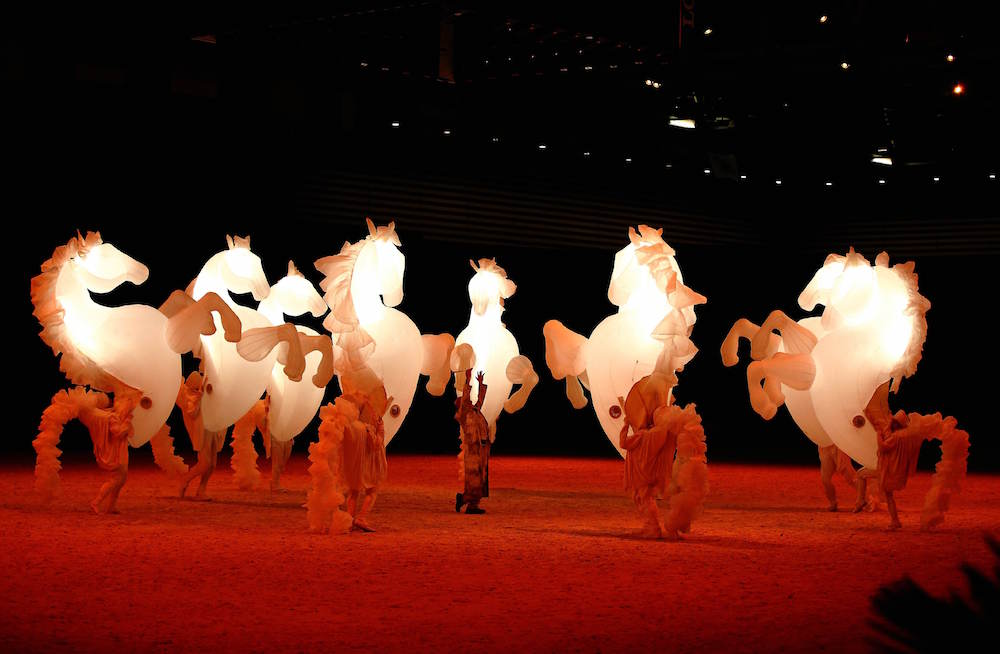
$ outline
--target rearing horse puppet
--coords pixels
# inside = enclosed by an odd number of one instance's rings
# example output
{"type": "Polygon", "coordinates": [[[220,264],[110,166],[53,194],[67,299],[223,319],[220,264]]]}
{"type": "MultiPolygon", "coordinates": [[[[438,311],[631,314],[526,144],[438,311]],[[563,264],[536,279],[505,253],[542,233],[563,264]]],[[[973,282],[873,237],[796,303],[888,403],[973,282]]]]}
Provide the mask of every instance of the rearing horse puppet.
{"type": "Polygon", "coordinates": [[[117,512],[116,503],[127,476],[128,446],[138,447],[151,440],[155,461],[169,472],[180,474],[188,469],[174,454],[167,421],[182,381],[180,355],[197,346],[199,335],[216,334],[219,339],[234,344],[241,336],[241,319],[214,293],[204,292],[197,301],[182,291],[175,291],[160,309],[140,304],[112,307],[97,304],[89,294],[110,292],[125,282],[141,285],[150,275],[147,267],[104,242],[98,232],[88,232],[86,237],[79,235],[56,249],[30,284],[34,313],[42,327],[40,337],[60,359],[60,369],[75,387],[57,393],[43,414],[38,436],[33,443],[37,453],[36,488],[48,499],[58,490],[59,454],[58,443],[65,423],[77,417],[88,429],[99,466],[114,473],[91,504],[95,512],[117,512]]]}
{"type": "Polygon", "coordinates": [[[397,433],[410,408],[420,374],[430,376],[425,388],[431,395],[441,396],[450,378],[448,360],[454,341],[449,334],[421,335],[417,327],[407,315],[394,308],[402,301],[405,260],[394,224],[376,227],[370,219],[366,219],[369,235],[355,243],[345,242],[338,254],[322,258],[315,262],[316,269],[325,275],[320,286],[330,310],[322,325],[332,333],[335,370],[342,387],[344,374],[369,368],[382,383],[387,397],[395,399],[384,418],[385,444],[389,443],[397,433]]]}
{"type": "MultiPolygon", "coordinates": [[[[883,491],[899,490],[898,479],[886,486],[886,462],[897,458],[882,441],[891,442],[888,394],[890,383],[894,392],[903,378],[915,373],[927,332],[926,314],[931,303],[920,294],[913,261],[890,266],[888,253],[881,252],[873,264],[851,248],[846,255],[830,254],[797,299],[800,307],[808,312],[823,304],[822,315],[795,321],[781,311],[773,311],[760,327],[743,318],[733,325],[720,350],[726,367],[739,363],[738,346],[741,338],[749,339],[751,360],[746,372],[751,407],[767,421],[785,404],[797,425],[819,448],[823,482],[833,511],[836,507],[836,496],[830,477],[837,467],[852,481],[856,475],[847,457],[864,466],[857,474],[858,495],[855,510],[865,506],[864,481],[878,470],[882,475],[883,491]]],[[[927,529],[941,522],[950,499],[965,475],[969,442],[967,433],[956,428],[952,417],[910,415],[915,436],[940,439],[943,454],[926,499],[920,527],[927,529]]],[[[891,494],[887,499],[895,528],[899,527],[891,494]]],[[[920,442],[910,441],[911,449],[913,467],[920,442]]]]}
{"type": "MultiPolygon", "coordinates": [[[[294,325],[306,356],[304,378],[295,382],[286,376],[280,362],[275,362],[267,386],[265,398],[257,401],[248,413],[235,424],[232,435],[233,456],[231,463],[238,486],[245,491],[257,487],[260,482],[260,474],[256,465],[257,453],[252,442],[253,431],[260,430],[266,453],[272,463],[271,491],[282,490],[280,476],[290,456],[294,438],[302,432],[316,415],[322,402],[326,387],[333,375],[332,343],[330,338],[302,325],[294,325]]],[[[314,286],[296,268],[293,262],[289,261],[287,275],[272,286],[268,295],[258,304],[258,309],[275,327],[284,324],[286,315],[296,317],[309,313],[316,318],[323,316],[329,308],[314,286]]]]}
{"type": "MultiPolygon", "coordinates": [[[[178,398],[193,445],[199,453],[198,465],[190,472],[181,485],[180,493],[183,497],[188,485],[196,476],[202,476],[196,498],[204,499],[208,480],[213,471],[228,428],[249,412],[265,391],[276,362],[283,364],[284,374],[292,381],[301,380],[305,367],[304,348],[321,349],[322,343],[301,338],[294,325],[287,323],[275,325],[261,312],[236,303],[229,293],[251,293],[256,300],[262,301],[269,295],[271,288],[267,281],[259,257],[250,250],[249,238],[227,237],[228,249],[218,252],[207,261],[191,285],[191,296],[196,299],[209,295],[217,295],[241,320],[244,331],[239,343],[235,344],[219,336],[218,332],[202,334],[195,354],[200,356],[203,371],[199,388],[190,389],[185,383],[178,398]]],[[[322,387],[319,379],[312,382],[322,387]]]]}

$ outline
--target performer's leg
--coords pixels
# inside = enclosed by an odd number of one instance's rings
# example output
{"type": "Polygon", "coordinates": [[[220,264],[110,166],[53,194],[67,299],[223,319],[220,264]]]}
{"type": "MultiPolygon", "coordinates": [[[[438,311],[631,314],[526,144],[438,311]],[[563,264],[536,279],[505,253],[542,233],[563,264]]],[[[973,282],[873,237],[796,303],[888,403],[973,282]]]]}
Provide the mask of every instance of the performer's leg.
{"type": "Polygon", "coordinates": [[[220,433],[205,432],[205,441],[199,454],[199,468],[202,464],[200,455],[205,454],[205,463],[201,475],[201,480],[195,498],[199,500],[205,500],[209,499],[206,494],[208,483],[217,466],[218,455],[225,437],[225,432],[220,433]]]}
{"type": "Polygon", "coordinates": [[[116,505],[119,494],[127,479],[127,465],[121,465],[112,471],[111,478],[103,484],[94,500],[91,503],[92,510],[96,513],[118,513],[116,505]],[[100,508],[107,502],[107,509],[100,508]]]}
{"type": "Polygon", "coordinates": [[[901,528],[901,524],[898,517],[897,508],[892,491],[885,491],[886,501],[891,520],[889,527],[890,530],[896,530],[901,528]]]}
{"type": "Polygon", "coordinates": [[[272,477],[270,485],[272,491],[284,490],[280,480],[282,474],[290,457],[293,444],[293,439],[286,442],[278,442],[271,438],[271,447],[272,477]]]}
{"type": "Polygon", "coordinates": [[[818,446],[818,451],[821,468],[821,481],[829,504],[828,508],[830,512],[837,511],[838,508],[835,488],[832,480],[837,468],[837,450],[835,445],[828,446],[818,446]]]}
{"type": "Polygon", "coordinates": [[[374,531],[367,521],[367,517],[374,505],[377,498],[377,488],[370,488],[365,490],[361,507],[358,511],[358,513],[354,520],[354,524],[363,531],[370,532],[374,531]]]}

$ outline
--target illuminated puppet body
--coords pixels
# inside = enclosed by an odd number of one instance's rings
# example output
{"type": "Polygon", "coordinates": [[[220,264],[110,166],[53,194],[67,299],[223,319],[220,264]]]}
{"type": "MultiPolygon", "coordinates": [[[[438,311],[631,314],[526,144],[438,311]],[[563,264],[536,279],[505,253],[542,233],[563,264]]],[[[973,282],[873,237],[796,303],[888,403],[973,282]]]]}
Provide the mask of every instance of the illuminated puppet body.
{"type": "MultiPolygon", "coordinates": [[[[196,497],[203,498],[208,479],[215,467],[217,455],[228,429],[250,410],[265,391],[276,362],[280,357],[285,375],[293,381],[301,380],[305,365],[301,342],[292,324],[274,326],[263,313],[236,303],[229,293],[251,293],[258,302],[267,297],[270,291],[260,260],[249,248],[249,239],[227,237],[228,249],[213,255],[205,264],[191,286],[191,296],[196,300],[209,294],[217,294],[240,319],[244,332],[238,345],[228,341],[218,332],[201,335],[196,354],[201,358],[203,388],[198,409],[203,435],[189,434],[199,453],[198,464],[180,486],[180,495],[184,496],[188,484],[197,476],[203,478],[196,497]],[[275,349],[283,341],[283,347],[275,349]]],[[[191,409],[178,402],[182,411],[191,409]]]]}
{"type": "MultiPolygon", "coordinates": [[[[890,266],[887,253],[878,254],[874,265],[852,249],[846,256],[830,255],[799,297],[799,306],[810,312],[818,304],[824,305],[823,315],[798,322],[775,310],[760,327],[744,319],[734,325],[722,346],[723,363],[730,366],[738,362],[738,339],[750,338],[752,363],[748,366],[747,375],[751,406],[765,419],[773,418],[781,404],[787,404],[794,421],[821,450],[834,446],[871,472],[879,466],[879,437],[866,410],[878,388],[893,379],[896,390],[902,378],[913,374],[920,359],[927,328],[925,315],[931,304],[918,291],[913,262],[890,266]]],[[[932,493],[937,494],[941,485],[952,489],[965,474],[965,454],[944,444],[942,450],[949,456],[939,464],[932,493]]],[[[943,512],[921,520],[925,528],[940,521],[943,512]]],[[[859,505],[863,502],[864,475],[859,475],[859,505]]],[[[940,436],[951,438],[953,432],[945,429],[940,436]]]]}
{"type": "MultiPolygon", "coordinates": [[[[233,443],[234,455],[231,462],[239,486],[245,490],[258,486],[260,476],[256,463],[257,455],[251,439],[255,429],[262,434],[266,453],[272,463],[271,490],[281,489],[280,476],[290,455],[294,438],[303,431],[316,415],[322,402],[326,387],[333,374],[333,364],[330,338],[304,326],[295,325],[305,357],[305,369],[302,380],[294,381],[287,377],[280,362],[274,363],[267,386],[265,398],[257,401],[248,413],[237,422],[233,430],[233,443]]],[[[315,288],[295,267],[290,260],[287,275],[271,287],[268,295],[258,304],[258,310],[274,326],[285,325],[285,315],[296,317],[308,313],[317,318],[326,314],[327,305],[315,288]]]]}
{"type": "Polygon", "coordinates": [[[676,374],[698,352],[690,337],[695,321],[694,305],[705,303],[706,298],[685,286],[673,249],[662,240],[662,232],[641,224],[637,230],[629,228],[630,244],[617,253],[607,296],[619,310],[599,323],[588,340],[554,320],[545,323],[546,361],[554,379],[566,378],[568,398],[577,410],[587,404],[580,382],[590,389],[595,410],[607,437],[626,460],[625,484],[643,520],[643,537],[676,539],[700,512],[708,489],[705,436],[693,404],[682,410],[672,405],[676,374]],[[666,521],[661,521],[656,502],[658,496],[669,497],[670,507],[666,521]]]}
{"type": "Polygon", "coordinates": [[[341,532],[353,529],[372,531],[367,519],[377,496],[378,487],[387,475],[385,448],[398,430],[410,407],[420,373],[431,376],[425,388],[433,395],[442,395],[450,376],[449,357],[454,341],[448,334],[422,335],[408,316],[393,308],[402,301],[405,263],[394,223],[379,228],[367,219],[369,236],[355,243],[345,242],[339,254],[316,260],[315,267],[326,276],[320,285],[331,311],[322,324],[332,333],[333,364],[343,395],[320,409],[319,441],[310,445],[309,452],[311,485],[305,502],[311,532],[341,532]]]}
{"type": "Polygon", "coordinates": [[[151,440],[155,459],[162,468],[178,475],[187,469],[174,453],[166,422],[181,384],[181,353],[192,350],[200,334],[214,332],[213,311],[218,313],[219,338],[232,342],[240,339],[241,326],[238,317],[214,293],[206,293],[197,301],[176,290],[160,309],[136,304],[110,308],[94,302],[89,293],[108,293],[126,281],[141,285],[148,277],[148,268],[101,240],[99,233],[87,233],[56,249],[51,259],[42,265],[42,273],[32,279],[31,295],[35,314],[42,326],[41,338],[60,356],[60,368],[77,388],[57,394],[44,414],[34,446],[37,452],[36,487],[47,497],[57,490],[59,465],[57,444],[64,424],[78,416],[92,434],[97,462],[115,474],[92,505],[96,511],[113,511],[126,475],[128,458],[126,442],[136,448],[151,440]],[[104,393],[115,393],[113,405],[104,393]]]}
{"type": "Polygon", "coordinates": [[[430,375],[426,390],[434,395],[442,395],[449,379],[448,357],[453,341],[447,334],[421,336],[417,327],[405,314],[393,308],[402,301],[405,257],[399,250],[400,242],[393,223],[377,229],[371,220],[367,220],[369,236],[354,243],[345,242],[339,254],[315,261],[316,268],[326,276],[320,285],[331,311],[322,324],[332,333],[335,371],[343,387],[343,373],[369,367],[383,384],[387,394],[395,399],[384,419],[385,444],[389,443],[398,431],[409,410],[420,374],[430,375]]]}
{"type": "Polygon", "coordinates": [[[555,380],[566,378],[568,398],[576,409],[582,408],[588,404],[580,382],[590,390],[595,411],[608,438],[624,458],[625,450],[617,443],[624,421],[619,398],[625,398],[637,382],[654,371],[661,358],[664,372],[675,373],[695,356],[697,349],[689,338],[695,322],[694,306],[706,302],[706,298],[685,286],[672,249],[662,239],[662,232],[640,224],[638,231],[629,228],[630,244],[616,254],[608,297],[619,310],[601,321],[588,339],[568,329],[560,321],[550,320],[545,324],[546,362],[555,380]]]}
{"type": "MultiPolygon", "coordinates": [[[[470,262],[475,273],[468,285],[472,308],[468,325],[457,336],[451,358],[451,369],[455,374],[455,388],[459,401],[459,416],[472,413],[461,409],[467,400],[476,407],[489,430],[489,444],[495,441],[497,428],[496,423],[502,409],[512,414],[523,407],[539,379],[529,359],[519,354],[518,342],[501,321],[505,300],[514,294],[516,286],[493,259],[480,259],[478,263],[470,262]],[[463,383],[474,374],[479,383],[474,390],[470,384],[463,383]],[[489,391],[481,402],[478,394],[488,387],[489,391]],[[511,395],[513,384],[518,384],[522,387],[511,395]]],[[[464,448],[460,458],[460,472],[464,484],[464,448]]],[[[460,423],[461,438],[465,443],[464,425],[460,423]]],[[[488,480],[484,491],[488,496],[488,480]]],[[[488,444],[485,448],[488,457],[488,444]]]]}

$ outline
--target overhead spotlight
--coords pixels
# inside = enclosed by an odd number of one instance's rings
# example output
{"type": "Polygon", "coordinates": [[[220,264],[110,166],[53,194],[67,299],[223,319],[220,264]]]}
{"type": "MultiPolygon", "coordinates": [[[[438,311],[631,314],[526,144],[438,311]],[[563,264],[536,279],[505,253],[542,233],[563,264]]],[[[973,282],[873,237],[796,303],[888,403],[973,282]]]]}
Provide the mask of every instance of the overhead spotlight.
{"type": "Polygon", "coordinates": [[[538,145],[538,149],[541,150],[546,150],[547,148],[546,144],[543,143],[538,145]]]}
{"type": "Polygon", "coordinates": [[[645,81],[645,85],[648,86],[652,86],[653,83],[651,79],[646,79],[645,81]]]}
{"type": "Polygon", "coordinates": [[[627,164],[632,162],[632,158],[630,157],[626,157],[625,159],[625,163],[627,164]]]}
{"type": "Polygon", "coordinates": [[[739,177],[740,180],[745,180],[747,179],[747,175],[745,174],[740,174],[739,177]]]}
{"type": "Polygon", "coordinates": [[[821,24],[825,24],[828,20],[828,16],[826,15],[822,15],[821,17],[820,15],[819,21],[821,24]]]}
{"type": "Polygon", "coordinates": [[[654,89],[659,89],[661,86],[662,85],[658,82],[653,82],[653,85],[652,85],[654,89]]]}
{"type": "Polygon", "coordinates": [[[775,181],[775,185],[779,186],[782,185],[782,180],[780,179],[776,179],[775,181]]]}
{"type": "Polygon", "coordinates": [[[955,59],[954,55],[949,53],[946,57],[945,56],[947,62],[952,63],[956,60],[955,59]]]}
{"type": "Polygon", "coordinates": [[[936,183],[940,182],[940,178],[941,177],[936,176],[932,177],[932,182],[936,183]]]}
{"type": "Polygon", "coordinates": [[[593,67],[591,65],[587,65],[583,67],[585,71],[589,71],[593,70],[593,67]]]}
{"type": "Polygon", "coordinates": [[[994,173],[990,173],[987,177],[991,180],[996,180],[996,174],[994,173]]]}
{"type": "Polygon", "coordinates": [[[695,129],[695,123],[694,119],[686,118],[680,118],[672,116],[669,119],[669,126],[685,129],[695,129]]]}
{"type": "Polygon", "coordinates": [[[834,184],[830,181],[826,181],[825,184],[826,187],[832,187],[833,185],[834,184]]]}
{"type": "Polygon", "coordinates": [[[398,121],[392,121],[391,123],[391,127],[394,128],[399,128],[400,126],[400,122],[398,121]]]}
{"type": "Polygon", "coordinates": [[[704,33],[705,36],[708,36],[712,34],[713,32],[712,28],[706,28],[703,33],[704,33]]]}
{"type": "Polygon", "coordinates": [[[363,61],[359,63],[362,68],[364,68],[368,66],[368,63],[364,61],[363,61]]]}
{"type": "Polygon", "coordinates": [[[589,151],[584,151],[583,154],[584,157],[589,157],[591,156],[591,152],[589,151]]]}
{"type": "Polygon", "coordinates": [[[705,175],[709,175],[711,172],[710,168],[705,168],[704,167],[703,172],[705,175]]]}
{"type": "Polygon", "coordinates": [[[850,64],[846,61],[842,61],[840,65],[840,67],[844,70],[848,70],[850,66],[850,64]]]}
{"type": "Polygon", "coordinates": [[[491,140],[493,143],[497,143],[500,141],[499,137],[494,136],[491,140]]]}
{"type": "Polygon", "coordinates": [[[672,169],[672,163],[666,163],[665,166],[666,169],[672,169]]]}
{"type": "Polygon", "coordinates": [[[871,161],[875,164],[888,166],[892,166],[893,162],[891,157],[886,154],[882,153],[878,153],[873,155],[871,161]]]}
{"type": "Polygon", "coordinates": [[[882,178],[878,179],[878,184],[883,185],[887,184],[886,183],[886,180],[882,178]]]}
{"type": "Polygon", "coordinates": [[[956,83],[952,90],[953,94],[957,96],[965,93],[965,86],[961,83],[956,83]]]}
{"type": "Polygon", "coordinates": [[[443,135],[447,136],[451,135],[451,130],[449,129],[444,129],[442,133],[443,135]]]}

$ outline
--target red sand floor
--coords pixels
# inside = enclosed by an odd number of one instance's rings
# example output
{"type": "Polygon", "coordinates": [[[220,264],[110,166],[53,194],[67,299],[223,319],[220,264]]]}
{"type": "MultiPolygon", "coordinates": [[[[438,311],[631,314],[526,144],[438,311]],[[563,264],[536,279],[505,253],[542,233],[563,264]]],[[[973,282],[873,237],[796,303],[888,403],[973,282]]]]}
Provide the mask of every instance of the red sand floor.
{"type": "MultiPolygon", "coordinates": [[[[175,500],[162,473],[140,464],[130,475],[117,516],[94,516],[86,507],[102,478],[93,465],[74,464],[64,471],[62,497],[41,509],[31,494],[31,469],[10,466],[0,471],[0,651],[372,651],[714,651],[857,651],[866,649],[869,596],[880,585],[907,573],[936,593],[963,588],[957,566],[964,559],[982,568],[992,563],[983,540],[984,529],[1000,535],[1000,477],[972,476],[941,529],[928,535],[918,532],[919,508],[930,474],[921,473],[900,497],[903,532],[886,532],[887,514],[827,513],[816,469],[710,465],[712,489],[706,512],[683,543],[649,542],[629,536],[639,523],[620,487],[622,463],[611,460],[494,458],[491,468],[492,493],[482,517],[453,513],[456,467],[453,457],[390,457],[390,479],[373,513],[378,533],[325,536],[307,534],[304,509],[305,459],[293,459],[286,482],[299,491],[273,496],[235,491],[228,467],[221,466],[211,486],[213,503],[175,500]]],[[[841,485],[842,505],[850,502],[850,490],[841,485]]]]}

